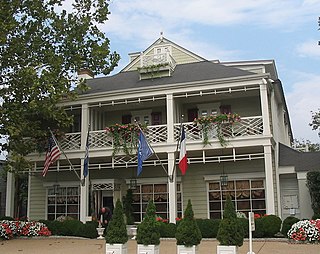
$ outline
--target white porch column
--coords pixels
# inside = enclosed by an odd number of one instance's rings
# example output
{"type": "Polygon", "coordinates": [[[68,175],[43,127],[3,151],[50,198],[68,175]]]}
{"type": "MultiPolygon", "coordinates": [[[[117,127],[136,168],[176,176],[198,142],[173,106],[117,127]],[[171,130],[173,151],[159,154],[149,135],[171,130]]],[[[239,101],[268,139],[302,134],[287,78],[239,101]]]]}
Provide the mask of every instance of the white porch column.
{"type": "Polygon", "coordinates": [[[167,139],[168,143],[170,143],[174,142],[174,107],[173,94],[167,94],[166,98],[167,108],[167,131],[168,135],[167,139]]]}
{"type": "Polygon", "coordinates": [[[266,145],[268,146],[264,146],[264,152],[265,176],[266,200],[266,213],[269,214],[275,214],[275,187],[273,175],[272,160],[272,152],[271,145],[266,145]]]}
{"type": "MultiPolygon", "coordinates": [[[[83,173],[84,163],[85,151],[87,134],[88,130],[89,116],[89,111],[88,104],[84,104],[82,105],[81,136],[81,150],[83,151],[83,155],[81,159],[81,179],[83,179],[83,173]]],[[[89,196],[89,183],[90,171],[89,174],[85,179],[84,181],[84,185],[81,185],[80,190],[80,220],[83,222],[87,221],[86,220],[86,216],[88,216],[89,196]]]]}
{"type": "Polygon", "coordinates": [[[7,179],[6,196],[6,208],[5,215],[8,216],[13,217],[14,215],[14,205],[15,187],[15,178],[13,173],[9,172],[7,174],[7,179]]]}
{"type": "Polygon", "coordinates": [[[299,198],[300,218],[311,218],[313,215],[313,210],[311,206],[311,199],[309,190],[307,186],[307,172],[298,172],[297,174],[298,184],[299,194],[299,198]]]}
{"type": "Polygon", "coordinates": [[[169,154],[168,152],[168,172],[169,176],[172,176],[171,182],[169,178],[168,180],[169,198],[169,222],[172,223],[176,223],[177,209],[176,204],[177,206],[177,199],[176,192],[177,194],[176,185],[176,171],[174,171],[175,165],[175,154],[174,152],[170,152],[169,154]]]}
{"type": "Polygon", "coordinates": [[[269,135],[271,134],[270,125],[270,121],[269,116],[270,118],[269,109],[268,99],[267,88],[267,82],[264,78],[263,80],[265,81],[260,84],[260,98],[262,115],[263,123],[263,135],[269,135]]]}

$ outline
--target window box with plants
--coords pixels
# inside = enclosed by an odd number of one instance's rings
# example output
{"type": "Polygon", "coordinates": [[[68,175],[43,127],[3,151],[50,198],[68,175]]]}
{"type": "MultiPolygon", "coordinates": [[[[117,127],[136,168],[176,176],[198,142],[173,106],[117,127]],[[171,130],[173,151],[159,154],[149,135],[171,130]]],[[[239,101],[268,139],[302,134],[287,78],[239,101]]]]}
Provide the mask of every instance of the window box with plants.
{"type": "Polygon", "coordinates": [[[177,242],[177,252],[178,254],[183,253],[190,254],[194,254],[198,252],[198,248],[196,247],[200,244],[202,237],[202,235],[197,223],[195,219],[194,220],[194,215],[191,202],[189,199],[188,202],[184,215],[183,219],[179,221],[176,231],[176,235],[175,235],[177,242]]]}
{"type": "Polygon", "coordinates": [[[106,253],[112,253],[127,254],[127,246],[128,236],[125,222],[124,217],[123,208],[121,203],[119,199],[118,199],[116,203],[116,204],[113,215],[108,225],[105,238],[106,240],[106,253]]]}
{"type": "Polygon", "coordinates": [[[147,207],[145,216],[142,222],[138,226],[136,239],[138,244],[137,247],[137,254],[146,254],[144,253],[153,254],[159,254],[160,235],[159,230],[156,219],[156,208],[152,200],[150,200],[147,207]]]}

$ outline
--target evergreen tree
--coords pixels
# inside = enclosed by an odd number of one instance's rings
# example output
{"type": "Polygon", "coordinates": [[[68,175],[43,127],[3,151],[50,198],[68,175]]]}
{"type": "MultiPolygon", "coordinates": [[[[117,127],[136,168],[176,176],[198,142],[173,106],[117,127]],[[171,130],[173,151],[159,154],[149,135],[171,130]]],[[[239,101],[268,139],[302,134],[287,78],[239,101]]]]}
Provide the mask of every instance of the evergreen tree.
{"type": "Polygon", "coordinates": [[[239,247],[243,245],[244,233],[243,228],[239,222],[236,213],[235,209],[230,196],[227,196],[222,220],[220,223],[217,238],[221,245],[232,246],[239,246],[239,247]]]}
{"type": "Polygon", "coordinates": [[[147,207],[145,216],[143,220],[137,229],[137,237],[136,239],[138,244],[149,245],[159,245],[160,243],[160,235],[158,227],[156,221],[156,208],[152,200],[150,200],[147,207]]]}
{"type": "Polygon", "coordinates": [[[124,219],[123,207],[119,199],[118,199],[116,203],[116,204],[112,218],[108,225],[106,234],[105,238],[107,243],[112,244],[123,244],[127,242],[128,240],[128,236],[126,226],[124,219]]]}
{"type": "Polygon", "coordinates": [[[191,246],[200,244],[202,237],[201,232],[195,219],[194,218],[194,213],[192,207],[191,201],[189,199],[188,202],[186,209],[184,213],[184,217],[179,223],[177,227],[176,234],[175,236],[177,240],[177,245],[183,245],[187,247],[193,247],[191,246]]]}

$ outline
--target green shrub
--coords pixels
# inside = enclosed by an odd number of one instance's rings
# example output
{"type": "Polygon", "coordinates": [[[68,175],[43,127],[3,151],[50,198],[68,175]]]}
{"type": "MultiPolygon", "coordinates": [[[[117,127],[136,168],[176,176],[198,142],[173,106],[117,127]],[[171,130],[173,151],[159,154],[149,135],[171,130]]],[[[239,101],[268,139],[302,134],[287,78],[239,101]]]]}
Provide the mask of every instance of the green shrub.
{"type": "Polygon", "coordinates": [[[314,214],[312,217],[313,220],[320,219],[320,213],[316,213],[318,214],[314,214]]]}
{"type": "Polygon", "coordinates": [[[239,218],[237,219],[239,223],[243,229],[245,239],[246,238],[250,237],[249,236],[249,220],[245,218],[239,218]]]}
{"type": "Polygon", "coordinates": [[[196,219],[196,221],[201,232],[203,238],[216,238],[218,232],[220,221],[220,219],[196,219]]]}
{"type": "Polygon", "coordinates": [[[299,219],[295,217],[291,216],[288,217],[284,220],[282,224],[281,233],[285,236],[287,236],[287,232],[290,230],[292,225],[299,221],[299,219]]]}
{"type": "Polygon", "coordinates": [[[320,213],[320,171],[309,171],[307,174],[307,187],[308,187],[311,199],[311,204],[314,214],[316,214],[320,213]]]}
{"type": "Polygon", "coordinates": [[[159,223],[158,224],[158,229],[161,237],[166,238],[173,238],[175,237],[176,229],[177,225],[173,223],[165,223],[161,222],[159,223]]]}
{"type": "Polygon", "coordinates": [[[137,234],[136,239],[138,244],[149,245],[159,245],[160,243],[160,233],[159,233],[157,224],[156,219],[156,209],[154,204],[152,200],[150,200],[147,207],[146,212],[146,214],[142,222],[138,225],[137,230],[137,234]]]}
{"type": "Polygon", "coordinates": [[[133,201],[133,194],[131,189],[128,189],[126,195],[123,199],[123,207],[126,218],[126,224],[130,225],[134,224],[133,207],[132,205],[133,201]]]}
{"type": "Polygon", "coordinates": [[[201,241],[202,237],[201,232],[195,219],[194,218],[194,214],[192,208],[191,202],[189,199],[188,202],[186,209],[184,213],[184,217],[178,224],[176,232],[175,237],[177,241],[177,245],[183,245],[187,247],[190,247],[194,245],[198,245],[201,241]]]}
{"type": "Polygon", "coordinates": [[[256,238],[263,238],[264,236],[264,232],[262,218],[258,218],[254,220],[255,222],[255,231],[252,232],[253,237],[256,238]]]}
{"type": "Polygon", "coordinates": [[[82,237],[94,239],[98,237],[98,234],[96,229],[98,226],[98,222],[96,221],[89,221],[84,224],[83,224],[78,228],[78,232],[76,232],[76,235],[82,237]]]}
{"type": "Polygon", "coordinates": [[[270,215],[262,217],[262,221],[263,227],[264,237],[274,237],[275,234],[279,232],[281,227],[282,221],[278,216],[274,215],[270,215]]]}
{"type": "Polygon", "coordinates": [[[236,212],[230,196],[227,196],[223,216],[224,214],[223,218],[220,223],[217,238],[221,245],[231,246],[239,246],[239,247],[243,245],[244,235],[243,227],[240,223],[237,218],[236,212]]]}
{"type": "Polygon", "coordinates": [[[83,223],[81,221],[77,220],[66,220],[62,222],[61,221],[62,227],[62,235],[69,236],[77,236],[78,233],[82,227],[83,223]]]}
{"type": "Polygon", "coordinates": [[[108,224],[107,230],[105,238],[107,243],[112,244],[123,244],[127,242],[128,240],[128,236],[125,222],[124,217],[123,208],[121,203],[119,199],[118,199],[116,203],[116,204],[113,215],[109,223],[108,224]]]}
{"type": "Polygon", "coordinates": [[[8,216],[2,216],[1,218],[0,216],[0,220],[5,220],[12,221],[16,220],[12,217],[8,216]]]}

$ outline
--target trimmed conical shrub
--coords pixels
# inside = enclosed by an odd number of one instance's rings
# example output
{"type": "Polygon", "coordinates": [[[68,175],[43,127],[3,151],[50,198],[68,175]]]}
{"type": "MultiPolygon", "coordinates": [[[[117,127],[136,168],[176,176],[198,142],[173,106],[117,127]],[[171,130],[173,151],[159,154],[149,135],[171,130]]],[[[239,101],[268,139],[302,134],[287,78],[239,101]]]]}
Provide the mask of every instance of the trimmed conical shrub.
{"type": "Polygon", "coordinates": [[[234,206],[230,197],[229,195],[226,200],[225,209],[224,208],[223,218],[220,223],[218,232],[217,237],[217,239],[220,243],[220,245],[231,246],[239,246],[239,247],[243,245],[244,233],[243,228],[237,218],[234,206]]]}
{"type": "Polygon", "coordinates": [[[108,225],[106,234],[105,238],[107,243],[112,244],[123,244],[127,242],[128,240],[128,236],[125,222],[124,217],[123,208],[121,203],[119,199],[118,199],[116,203],[116,204],[113,215],[108,225]]]}
{"type": "Polygon", "coordinates": [[[194,218],[194,213],[192,209],[192,205],[190,200],[188,200],[188,203],[186,209],[184,213],[184,217],[178,224],[176,232],[175,237],[177,241],[177,245],[183,245],[187,247],[191,247],[191,246],[200,244],[202,237],[201,232],[195,219],[194,218]]]}
{"type": "Polygon", "coordinates": [[[160,243],[160,235],[158,227],[156,221],[156,209],[154,204],[152,200],[150,200],[147,207],[145,216],[143,220],[140,225],[138,225],[137,231],[137,235],[136,239],[138,244],[149,245],[159,245],[160,243]]]}

